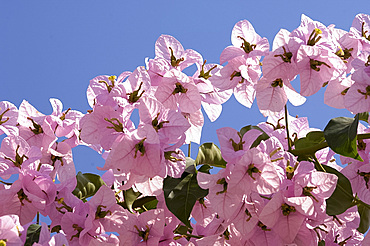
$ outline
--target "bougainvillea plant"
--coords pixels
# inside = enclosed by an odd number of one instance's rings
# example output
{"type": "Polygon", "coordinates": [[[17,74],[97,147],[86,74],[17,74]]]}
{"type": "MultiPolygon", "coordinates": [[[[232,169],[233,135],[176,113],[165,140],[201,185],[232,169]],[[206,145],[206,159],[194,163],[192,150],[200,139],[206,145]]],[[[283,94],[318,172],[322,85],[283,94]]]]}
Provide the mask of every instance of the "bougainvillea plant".
{"type": "Polygon", "coordinates": [[[155,43],[155,57],[132,72],[126,71],[119,75],[102,75],[91,79],[86,94],[91,110],[85,113],[63,108],[62,102],[57,99],[49,99],[54,112],[45,116],[25,100],[18,107],[7,101],[0,102],[0,134],[4,134],[0,150],[0,245],[194,245],[198,246],[215,245],[370,245],[370,236],[364,236],[370,225],[370,131],[368,122],[370,107],[370,15],[357,14],[349,31],[337,29],[334,25],[326,26],[302,14],[301,25],[292,31],[281,29],[275,37],[271,48],[267,39],[259,36],[248,20],[238,21],[231,32],[231,44],[221,52],[219,63],[207,63],[201,54],[191,49],[184,49],[179,41],[168,35],[161,35],[155,43]],[[221,115],[222,105],[233,95],[244,106],[251,107],[255,99],[260,111],[268,120],[257,125],[248,125],[238,130],[227,127],[216,130],[220,147],[212,143],[202,143],[195,160],[186,155],[179,147],[192,142],[199,143],[204,120],[203,111],[212,122],[221,115]],[[301,105],[322,87],[326,87],[324,103],[335,108],[345,108],[354,116],[333,118],[323,130],[310,128],[307,118],[290,117],[286,104],[288,100],[295,106],[301,105]],[[92,173],[76,173],[71,149],[83,144],[98,152],[105,161],[102,176],[92,173]],[[135,108],[139,112],[140,122],[135,125],[130,119],[135,108]],[[185,74],[182,70],[194,64],[198,70],[192,75],[185,74]],[[40,214],[49,218],[50,224],[38,221],[40,214]],[[301,83],[299,92],[293,87],[292,83],[301,83]],[[210,173],[215,166],[219,171],[210,173]]]}

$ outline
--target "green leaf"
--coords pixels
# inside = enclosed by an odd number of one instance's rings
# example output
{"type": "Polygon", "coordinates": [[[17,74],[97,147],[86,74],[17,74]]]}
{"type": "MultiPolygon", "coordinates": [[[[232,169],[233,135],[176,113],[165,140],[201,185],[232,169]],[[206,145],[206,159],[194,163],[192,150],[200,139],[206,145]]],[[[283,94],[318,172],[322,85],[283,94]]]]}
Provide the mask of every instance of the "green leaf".
{"type": "Polygon", "coordinates": [[[366,233],[370,225],[370,209],[364,205],[360,203],[360,204],[356,205],[358,206],[358,212],[360,216],[360,224],[358,228],[356,229],[361,233],[366,233]]]}
{"type": "Polygon", "coordinates": [[[133,212],[132,206],[137,198],[142,194],[139,192],[135,192],[131,187],[130,189],[123,191],[124,198],[124,202],[126,206],[127,209],[131,212],[133,212]]]}
{"type": "Polygon", "coordinates": [[[194,174],[196,173],[195,160],[190,157],[185,157],[186,161],[186,166],[183,174],[184,178],[187,174],[190,174],[188,173],[194,174]]]}
{"type": "Polygon", "coordinates": [[[184,226],[180,224],[175,230],[174,233],[184,235],[188,234],[188,230],[190,229],[186,226],[184,226]]]}
{"type": "Polygon", "coordinates": [[[298,155],[298,160],[300,161],[304,160],[308,160],[308,158],[314,155],[316,151],[313,147],[325,141],[324,132],[320,131],[313,131],[308,133],[305,137],[299,139],[294,142],[295,150],[301,150],[305,149],[311,151],[305,151],[305,154],[301,155],[298,155]]]}
{"type": "MultiPolygon", "coordinates": [[[[142,213],[149,210],[155,209],[157,208],[158,200],[156,199],[152,199],[152,197],[143,197],[147,199],[140,201],[142,199],[138,199],[137,202],[137,203],[142,202],[144,202],[144,204],[138,207],[135,207],[135,211],[142,213]],[[151,198],[151,199],[152,200],[148,199],[151,198]]],[[[134,205],[137,205],[135,202],[134,205]]]]}
{"type": "Polygon", "coordinates": [[[359,120],[365,121],[365,122],[369,123],[368,120],[369,116],[369,112],[362,112],[364,113],[360,113],[356,114],[359,115],[359,120]]]}
{"type": "Polygon", "coordinates": [[[198,172],[201,172],[210,174],[210,171],[212,168],[210,165],[206,164],[202,165],[198,170],[198,172]]]}
{"type": "Polygon", "coordinates": [[[213,143],[203,143],[199,148],[198,154],[195,160],[195,164],[198,165],[202,164],[206,164],[217,167],[224,168],[226,167],[226,162],[222,157],[221,152],[218,146],[213,143]]]}
{"type": "Polygon", "coordinates": [[[253,142],[250,148],[257,147],[260,143],[263,140],[267,140],[269,137],[262,129],[257,126],[256,126],[249,125],[242,128],[241,127],[240,133],[242,137],[243,137],[246,132],[253,129],[261,131],[261,135],[253,142]]]}
{"type": "Polygon", "coordinates": [[[163,188],[166,204],[168,209],[179,219],[187,226],[191,228],[189,218],[194,205],[197,200],[204,197],[208,194],[208,190],[205,190],[200,187],[197,182],[196,174],[189,174],[183,178],[173,178],[168,176],[164,180],[163,188]]]}
{"type": "Polygon", "coordinates": [[[76,187],[72,193],[77,197],[82,200],[86,200],[85,199],[94,195],[102,185],[106,185],[102,179],[99,175],[88,173],[86,173],[82,174],[82,172],[78,172],[77,176],[76,174],[77,183],[76,187]]]}
{"type": "Polygon", "coordinates": [[[41,230],[41,225],[36,224],[32,224],[28,227],[27,232],[27,234],[25,244],[23,245],[28,246],[30,246],[34,244],[39,242],[39,238],[41,230]]]}
{"type": "Polygon", "coordinates": [[[326,213],[331,216],[341,214],[347,210],[348,208],[352,207],[354,198],[352,189],[350,181],[341,173],[335,169],[326,165],[319,165],[315,162],[315,168],[319,171],[335,174],[338,178],[337,184],[335,189],[333,193],[326,201],[326,213]]]}
{"type": "Polygon", "coordinates": [[[330,121],[325,128],[324,131],[325,138],[329,147],[338,154],[356,159],[357,160],[363,161],[357,151],[357,128],[360,116],[356,115],[355,119],[346,117],[340,117],[332,119],[330,121]]]}

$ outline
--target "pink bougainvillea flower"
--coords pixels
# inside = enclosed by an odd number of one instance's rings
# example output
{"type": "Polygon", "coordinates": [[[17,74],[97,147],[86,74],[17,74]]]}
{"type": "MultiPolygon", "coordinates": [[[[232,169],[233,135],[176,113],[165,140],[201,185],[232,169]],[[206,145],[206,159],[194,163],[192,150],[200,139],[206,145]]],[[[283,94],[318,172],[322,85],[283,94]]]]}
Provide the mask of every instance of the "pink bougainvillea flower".
{"type": "Polygon", "coordinates": [[[206,62],[205,60],[203,64],[200,68],[199,66],[198,69],[193,76],[193,79],[198,89],[202,99],[202,105],[204,110],[211,121],[212,122],[216,120],[220,116],[222,109],[222,104],[228,100],[232,94],[232,90],[225,90],[223,91],[213,86],[209,79],[223,67],[217,64],[205,64],[206,62]]]}
{"type": "Polygon", "coordinates": [[[309,96],[315,94],[322,87],[324,83],[341,76],[346,69],[346,67],[343,62],[338,56],[326,49],[321,48],[314,46],[302,45],[298,51],[297,56],[297,64],[298,70],[300,74],[301,83],[301,87],[300,94],[304,96],[309,96]]]}
{"type": "Polygon", "coordinates": [[[282,241],[287,244],[292,243],[296,236],[298,232],[306,217],[306,216],[297,211],[294,205],[285,198],[282,192],[277,192],[272,198],[265,206],[260,214],[259,218],[262,223],[268,227],[272,228],[275,233],[279,235],[282,241]]]}
{"type": "Polygon", "coordinates": [[[258,57],[262,56],[267,54],[269,49],[269,44],[267,38],[261,38],[255,31],[251,23],[247,20],[243,20],[236,23],[232,31],[231,40],[233,46],[230,46],[224,49],[220,57],[220,65],[234,58],[239,56],[258,57]]]}
{"type": "MultiPolygon", "coordinates": [[[[153,88],[150,87],[150,77],[148,73],[145,68],[146,67],[141,66],[136,68],[134,72],[128,77],[126,81],[120,84],[121,88],[123,86],[126,93],[123,97],[127,100],[126,104],[130,105],[134,107],[137,107],[142,98],[149,95],[149,96],[154,94],[153,88]]],[[[123,106],[125,105],[120,105],[123,106]]]]}
{"type": "Polygon", "coordinates": [[[264,58],[263,63],[262,69],[263,77],[267,78],[272,79],[280,78],[287,81],[291,81],[297,76],[298,72],[296,65],[292,57],[293,55],[287,47],[290,47],[286,45],[287,46],[280,47],[276,50],[264,58]]]}
{"type": "Polygon", "coordinates": [[[353,162],[345,167],[341,172],[344,175],[348,178],[351,183],[352,188],[354,193],[356,193],[359,198],[359,199],[368,204],[370,203],[370,183],[368,177],[368,176],[370,172],[370,166],[368,163],[364,164],[361,162],[353,162]]]}
{"type": "Polygon", "coordinates": [[[23,228],[19,221],[19,217],[16,215],[3,215],[5,216],[0,216],[0,243],[4,245],[15,246],[24,244],[25,243],[21,240],[20,235],[23,234],[23,228]]]}
{"type": "MultiPolygon", "coordinates": [[[[103,105],[110,106],[114,108],[118,105],[122,105],[125,101],[123,98],[126,93],[123,87],[119,85],[121,81],[117,81],[117,77],[113,75],[111,76],[105,75],[101,75],[92,79],[87,90],[87,95],[88,103],[92,109],[95,105],[103,105]]],[[[126,76],[130,75],[127,72],[126,76]]]]}
{"type": "Polygon", "coordinates": [[[201,64],[203,60],[201,55],[197,52],[191,49],[184,50],[183,46],[181,44],[178,40],[173,37],[169,35],[161,35],[157,40],[155,46],[155,52],[156,58],[164,58],[172,67],[180,70],[181,71],[187,67],[191,66],[195,63],[201,64]]]}
{"type": "Polygon", "coordinates": [[[128,211],[126,211],[119,205],[116,202],[114,191],[107,187],[108,186],[102,185],[99,189],[95,195],[88,201],[89,207],[89,211],[88,216],[85,221],[85,225],[84,229],[80,232],[80,240],[84,241],[95,240],[91,238],[99,237],[106,232],[117,232],[125,219],[127,219],[127,215],[128,211]]]}
{"type": "Polygon", "coordinates": [[[209,200],[202,198],[204,199],[197,200],[191,212],[191,216],[197,221],[197,225],[204,227],[205,227],[213,220],[216,215],[216,214],[211,208],[212,205],[209,200]]]}
{"type": "Polygon", "coordinates": [[[80,237],[81,233],[84,229],[85,225],[84,225],[86,218],[88,215],[88,208],[89,207],[85,206],[86,211],[84,212],[77,213],[76,211],[66,212],[62,217],[61,222],[60,220],[60,225],[68,240],[69,245],[72,246],[84,245],[88,245],[88,244],[92,238],[80,237]]]}
{"type": "Polygon", "coordinates": [[[0,202],[0,215],[14,214],[19,216],[21,224],[25,224],[32,221],[38,211],[44,214],[48,207],[54,201],[56,193],[56,186],[48,175],[35,171],[30,171],[25,174],[20,174],[20,178],[9,187],[6,189],[0,190],[0,194],[3,199],[0,202]]]}
{"type": "Polygon", "coordinates": [[[57,140],[57,139],[50,123],[46,120],[46,116],[40,112],[25,100],[20,104],[19,111],[18,121],[19,125],[18,127],[19,131],[19,135],[24,139],[25,139],[30,146],[38,146],[41,150],[45,149],[49,149],[57,140]]]}
{"type": "Polygon", "coordinates": [[[252,104],[255,97],[255,85],[259,79],[261,75],[261,70],[259,65],[259,61],[256,57],[248,58],[244,56],[238,56],[229,61],[228,64],[210,78],[210,80],[215,87],[220,89],[221,91],[226,90],[233,89],[234,95],[238,102],[247,107],[251,107],[252,104]]]}
{"type": "Polygon", "coordinates": [[[290,82],[281,78],[277,78],[273,80],[269,80],[268,78],[262,77],[258,83],[256,87],[256,97],[258,106],[260,111],[264,116],[268,116],[276,114],[282,111],[288,100],[295,106],[300,106],[307,100],[298,93],[295,90],[291,85],[290,82]]]}
{"type": "Polygon", "coordinates": [[[164,74],[168,71],[171,70],[172,66],[170,65],[166,59],[162,58],[156,58],[154,59],[146,60],[146,65],[150,79],[151,86],[158,86],[160,83],[162,79],[164,74]]]}
{"type": "Polygon", "coordinates": [[[65,142],[56,142],[53,147],[48,149],[47,153],[43,153],[43,157],[41,159],[41,163],[45,164],[48,163],[53,167],[53,171],[50,175],[53,179],[57,178],[61,183],[66,182],[71,182],[70,186],[76,185],[74,179],[75,181],[76,171],[75,166],[73,161],[72,150],[69,144],[65,142]]]}
{"type": "Polygon", "coordinates": [[[233,89],[239,85],[237,84],[242,84],[246,82],[248,83],[255,84],[259,78],[261,74],[259,63],[258,59],[254,58],[247,58],[244,56],[239,56],[229,61],[227,65],[222,68],[218,71],[209,79],[215,87],[224,90],[233,89]]]}
{"type": "Polygon", "coordinates": [[[155,131],[152,127],[153,126],[145,125],[140,128],[131,134],[124,134],[119,136],[112,145],[112,149],[109,154],[104,166],[101,170],[115,169],[122,173],[134,172],[138,175],[144,175],[149,177],[153,177],[159,175],[163,177],[165,170],[165,165],[160,165],[161,161],[161,153],[159,140],[155,131]]]}
{"type": "Polygon", "coordinates": [[[198,239],[196,240],[196,244],[199,246],[206,246],[211,245],[220,246],[224,245],[227,246],[238,245],[236,246],[242,245],[241,240],[242,236],[238,230],[236,230],[235,226],[232,224],[226,228],[226,230],[219,235],[218,234],[202,237],[204,238],[198,239]]]}
{"type": "Polygon", "coordinates": [[[129,216],[127,220],[125,220],[120,231],[120,235],[119,238],[122,245],[132,246],[137,245],[144,245],[149,246],[154,245],[158,245],[159,241],[163,234],[165,224],[164,211],[163,209],[153,209],[145,212],[137,216],[129,216]]]}
{"type": "Polygon", "coordinates": [[[326,90],[325,89],[324,99],[324,103],[332,107],[340,109],[345,107],[345,96],[347,93],[349,89],[353,84],[354,82],[351,78],[351,76],[347,77],[339,77],[336,79],[329,81],[329,83],[326,90]]]}
{"type": "Polygon", "coordinates": [[[234,213],[239,210],[243,203],[243,197],[240,193],[234,192],[234,190],[228,188],[228,183],[231,181],[228,176],[229,172],[227,169],[222,169],[218,174],[212,175],[200,172],[199,171],[197,177],[199,186],[204,189],[209,189],[209,193],[207,197],[206,197],[210,202],[213,205],[212,208],[219,216],[221,218],[226,220],[231,218],[234,213]]]}
{"type": "Polygon", "coordinates": [[[48,206],[55,201],[56,193],[56,186],[52,179],[51,179],[49,175],[35,171],[27,171],[27,173],[20,175],[20,179],[22,182],[22,189],[24,194],[27,198],[30,203],[32,203],[32,206],[37,207],[42,214],[45,211],[47,206],[48,206]]]}
{"type": "Polygon", "coordinates": [[[328,27],[334,42],[336,44],[337,48],[336,52],[334,53],[339,57],[340,57],[345,64],[347,68],[345,73],[352,73],[354,69],[353,68],[352,63],[355,58],[357,58],[360,53],[362,49],[362,47],[361,43],[357,37],[352,32],[348,32],[340,29],[334,28],[334,25],[331,25],[328,27]]]}
{"type": "Polygon", "coordinates": [[[163,78],[160,85],[155,93],[155,97],[167,108],[176,110],[179,106],[181,112],[188,113],[192,113],[200,109],[201,105],[201,98],[197,88],[193,81],[186,75],[178,70],[173,69],[166,73],[163,78]]]}
{"type": "Polygon", "coordinates": [[[5,101],[0,101],[0,134],[1,136],[4,132],[6,135],[16,135],[18,134],[18,130],[16,126],[17,122],[18,114],[18,110],[16,106],[9,102],[5,101]]]}
{"type": "MultiPolygon", "coordinates": [[[[74,110],[68,109],[65,111],[63,111],[63,103],[59,100],[54,98],[50,98],[49,100],[51,104],[53,109],[53,113],[45,118],[54,130],[56,137],[62,137],[71,138],[79,135],[79,120],[84,116],[81,112],[74,110]]],[[[71,146],[74,147],[76,146],[71,146]]]]}
{"type": "Polygon", "coordinates": [[[16,174],[20,172],[22,168],[26,168],[31,164],[39,160],[42,156],[40,148],[34,146],[30,147],[28,143],[21,137],[17,136],[9,136],[4,138],[1,144],[0,153],[0,177],[7,179],[13,174],[16,174]]]}
{"type": "Polygon", "coordinates": [[[173,144],[179,141],[181,135],[183,135],[186,130],[190,128],[190,125],[180,112],[166,108],[160,102],[153,98],[145,97],[147,98],[143,98],[142,102],[139,107],[140,124],[143,125],[144,124],[151,125],[158,134],[160,141],[169,144],[173,144]]]}
{"type": "Polygon", "coordinates": [[[118,111],[109,106],[103,106],[97,105],[92,112],[87,114],[82,118],[80,122],[81,132],[80,136],[81,140],[89,144],[93,144],[100,145],[106,150],[110,149],[115,139],[121,134],[129,132],[133,128],[130,120],[129,119],[131,111],[118,111]]]}
{"type": "Polygon", "coordinates": [[[294,197],[302,197],[309,198],[309,200],[302,199],[296,198],[287,198],[287,200],[295,204],[295,208],[301,213],[316,219],[318,220],[324,216],[325,216],[325,211],[326,205],[325,200],[331,196],[334,191],[336,187],[337,179],[338,179],[336,175],[323,172],[314,171],[307,173],[301,173],[295,174],[293,179],[294,185],[294,197]]]}
{"type": "Polygon", "coordinates": [[[351,26],[350,32],[354,34],[356,38],[358,38],[362,45],[364,50],[366,50],[370,48],[370,17],[369,15],[360,13],[356,15],[352,23],[352,28],[351,26]]]}
{"type": "Polygon", "coordinates": [[[318,21],[314,21],[307,16],[302,14],[301,18],[301,22],[300,26],[291,32],[290,37],[295,37],[301,40],[302,45],[314,46],[318,48],[327,50],[331,53],[334,53],[338,50],[334,42],[329,29],[324,25],[318,21]]]}
{"type": "Polygon", "coordinates": [[[344,98],[344,103],[346,108],[350,111],[355,114],[370,111],[370,77],[366,73],[360,72],[355,71],[353,75],[352,74],[352,79],[355,81],[353,85],[349,88],[344,98]]]}
{"type": "Polygon", "coordinates": [[[248,237],[255,228],[259,222],[258,215],[262,210],[265,204],[265,203],[258,193],[257,193],[252,192],[249,196],[245,196],[243,205],[240,209],[240,210],[235,213],[233,218],[230,221],[234,224],[236,229],[242,234],[244,239],[247,239],[248,237]]]}
{"type": "Polygon", "coordinates": [[[239,132],[232,128],[228,127],[224,127],[216,130],[220,144],[221,152],[223,158],[229,163],[234,163],[238,161],[250,147],[257,138],[261,133],[261,131],[255,129],[251,129],[242,136],[239,132]]]}
{"type": "Polygon", "coordinates": [[[188,144],[191,142],[196,142],[194,143],[200,144],[200,140],[201,136],[202,128],[204,124],[204,118],[201,109],[198,110],[192,113],[184,113],[183,111],[182,115],[187,119],[190,124],[190,128],[185,131],[186,138],[184,143],[188,144]]]}
{"type": "Polygon", "coordinates": [[[278,191],[281,183],[279,175],[273,163],[269,160],[269,156],[265,153],[255,148],[253,148],[246,151],[243,156],[236,164],[230,175],[229,188],[247,195],[252,191],[258,192],[263,195],[270,195],[278,191]]]}
{"type": "Polygon", "coordinates": [[[181,177],[182,174],[185,169],[186,165],[186,160],[185,155],[182,150],[176,147],[177,146],[170,146],[172,145],[168,146],[164,149],[164,163],[166,166],[166,171],[167,175],[173,177],[173,178],[177,178],[181,177]]]}

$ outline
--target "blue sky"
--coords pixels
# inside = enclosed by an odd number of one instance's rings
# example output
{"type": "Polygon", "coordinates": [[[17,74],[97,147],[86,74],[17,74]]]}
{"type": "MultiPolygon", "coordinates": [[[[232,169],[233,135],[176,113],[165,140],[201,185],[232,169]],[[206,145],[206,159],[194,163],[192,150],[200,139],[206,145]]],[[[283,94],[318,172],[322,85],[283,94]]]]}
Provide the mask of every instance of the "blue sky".
{"type": "MultiPolygon", "coordinates": [[[[49,98],[53,97],[62,100],[65,109],[70,108],[86,112],[89,108],[86,97],[86,90],[90,80],[98,75],[118,75],[124,71],[132,71],[138,66],[143,66],[145,57],[154,58],[154,43],[161,34],[169,34],[178,39],[186,49],[191,48],[201,53],[208,62],[218,62],[222,50],[230,44],[230,34],[235,23],[243,19],[249,20],[262,37],[267,37],[270,43],[281,27],[291,31],[299,26],[302,13],[327,25],[334,24],[339,28],[349,30],[355,15],[370,9],[368,0],[350,2],[344,1],[235,1],[176,1],[89,1],[85,0],[75,1],[0,1],[0,8],[0,101],[7,100],[19,106],[23,99],[27,100],[41,112],[47,114],[51,113],[49,98]]],[[[206,119],[201,142],[217,141],[216,129],[227,126],[239,129],[246,125],[259,123],[265,119],[259,112],[255,103],[251,109],[244,108],[232,98],[225,104],[221,117],[213,123],[206,119]]],[[[311,126],[323,129],[331,117],[350,116],[346,110],[335,110],[323,104],[323,90],[313,96],[309,97],[306,103],[300,107],[288,106],[292,115],[308,116],[311,126]]],[[[74,149],[76,168],[85,172],[97,172],[95,166],[103,166],[103,160],[97,157],[93,151],[85,148],[74,149]]],[[[196,145],[191,152],[196,153],[196,145]]]]}

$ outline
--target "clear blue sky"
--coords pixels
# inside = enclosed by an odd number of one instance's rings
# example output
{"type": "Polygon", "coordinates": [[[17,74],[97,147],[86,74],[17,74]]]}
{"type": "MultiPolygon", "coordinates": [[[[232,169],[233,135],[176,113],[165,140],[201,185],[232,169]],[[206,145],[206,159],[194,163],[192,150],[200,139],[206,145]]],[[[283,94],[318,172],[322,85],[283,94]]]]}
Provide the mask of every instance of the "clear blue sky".
{"type": "MultiPolygon", "coordinates": [[[[157,38],[162,34],[172,35],[180,41],[184,47],[196,50],[209,62],[218,62],[222,50],[230,44],[230,34],[235,23],[243,19],[249,20],[262,37],[267,37],[270,43],[281,27],[291,31],[299,26],[301,14],[305,14],[315,20],[321,21],[325,25],[334,24],[340,28],[348,31],[356,14],[361,13],[370,14],[370,2],[366,0],[349,2],[349,1],[224,1],[194,1],[163,0],[153,1],[93,1],[89,0],[33,1],[0,1],[0,101],[7,100],[19,106],[22,100],[26,99],[40,111],[46,114],[52,113],[48,98],[55,97],[62,101],[65,109],[70,108],[79,110],[85,113],[89,108],[86,97],[86,89],[91,79],[98,75],[118,75],[124,71],[132,71],[138,66],[143,66],[145,57],[154,58],[154,45],[157,38]]],[[[217,122],[211,123],[206,119],[201,142],[217,141],[216,129],[227,125],[238,130],[245,125],[256,124],[264,120],[254,103],[252,109],[245,108],[232,99],[224,105],[224,110],[217,122]]],[[[288,106],[292,115],[308,116],[311,126],[323,129],[330,118],[350,115],[346,110],[334,110],[323,104],[323,91],[308,98],[307,102],[301,107],[288,106]]],[[[103,160],[95,157],[94,152],[84,148],[79,148],[74,152],[76,168],[85,172],[96,172],[95,166],[103,166],[103,160]]]]}

